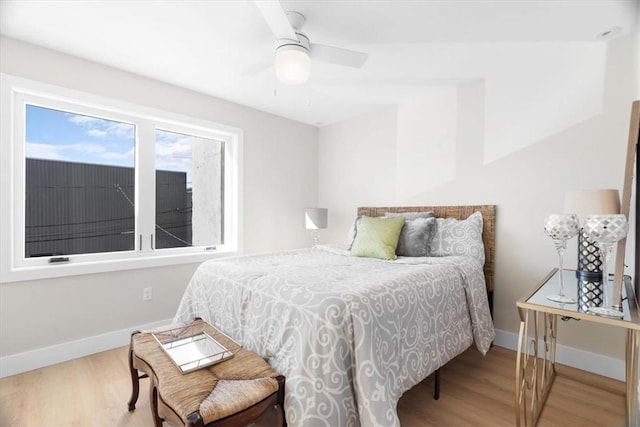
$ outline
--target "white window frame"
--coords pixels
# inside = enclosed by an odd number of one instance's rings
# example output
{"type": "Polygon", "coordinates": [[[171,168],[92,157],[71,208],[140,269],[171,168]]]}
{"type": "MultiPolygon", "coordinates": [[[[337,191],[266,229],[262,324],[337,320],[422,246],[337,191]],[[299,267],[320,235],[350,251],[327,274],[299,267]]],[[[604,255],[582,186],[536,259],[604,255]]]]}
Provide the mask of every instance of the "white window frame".
{"type": "Polygon", "coordinates": [[[69,89],[6,74],[0,74],[0,245],[0,283],[29,280],[199,262],[212,258],[237,254],[241,252],[242,196],[243,130],[237,128],[69,89]],[[134,251],[68,255],[69,262],[51,264],[48,257],[25,258],[25,104],[34,105],[136,125],[135,178],[136,193],[135,208],[136,235],[134,251]],[[155,191],[139,191],[143,188],[155,188],[155,132],[157,128],[164,130],[223,141],[225,146],[224,163],[224,244],[214,246],[185,247],[154,250],[155,234],[155,191]]]}

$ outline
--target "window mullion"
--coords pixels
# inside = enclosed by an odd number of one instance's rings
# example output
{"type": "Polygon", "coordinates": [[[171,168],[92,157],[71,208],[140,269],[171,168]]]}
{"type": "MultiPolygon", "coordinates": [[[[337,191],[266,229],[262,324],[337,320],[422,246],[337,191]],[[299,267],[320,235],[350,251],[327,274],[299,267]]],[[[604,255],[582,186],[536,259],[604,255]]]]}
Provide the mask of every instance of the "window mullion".
{"type": "Polygon", "coordinates": [[[136,204],[136,232],[137,234],[136,249],[143,252],[147,252],[155,249],[155,133],[155,128],[154,124],[147,122],[138,122],[136,126],[136,204]]]}

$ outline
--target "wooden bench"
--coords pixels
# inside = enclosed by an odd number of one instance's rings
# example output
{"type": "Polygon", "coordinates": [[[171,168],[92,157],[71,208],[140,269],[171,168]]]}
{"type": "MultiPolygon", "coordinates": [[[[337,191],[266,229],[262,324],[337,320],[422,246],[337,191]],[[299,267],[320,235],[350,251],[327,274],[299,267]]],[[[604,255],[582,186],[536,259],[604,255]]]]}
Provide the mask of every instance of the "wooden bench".
{"type": "MultiPolygon", "coordinates": [[[[175,425],[192,426],[244,426],[261,418],[269,408],[275,407],[282,425],[286,426],[284,410],[284,396],[285,378],[272,369],[262,358],[238,345],[212,326],[198,318],[192,323],[184,326],[189,334],[204,332],[221,342],[225,341],[225,346],[234,353],[233,357],[220,363],[183,374],[164,351],[152,334],[159,331],[135,332],[131,335],[129,354],[129,361],[132,383],[132,393],[129,403],[129,411],[134,410],[139,395],[139,379],[148,377],[150,381],[150,403],[155,426],[160,427],[165,420],[175,425]]],[[[180,325],[170,325],[174,328],[180,325]]]]}

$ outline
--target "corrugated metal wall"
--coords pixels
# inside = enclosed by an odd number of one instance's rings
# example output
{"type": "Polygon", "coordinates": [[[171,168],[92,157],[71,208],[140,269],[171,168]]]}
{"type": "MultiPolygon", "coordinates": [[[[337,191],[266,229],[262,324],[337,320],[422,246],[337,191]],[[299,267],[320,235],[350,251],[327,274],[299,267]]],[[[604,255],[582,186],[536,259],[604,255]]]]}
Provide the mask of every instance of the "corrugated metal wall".
{"type": "MultiPolygon", "coordinates": [[[[26,159],[25,257],[31,257],[133,250],[135,241],[134,218],[135,176],[132,168],[36,159],[26,159]]],[[[190,215],[184,214],[185,206],[189,206],[190,200],[186,187],[186,174],[182,172],[156,171],[156,182],[169,184],[161,192],[164,196],[158,199],[158,212],[163,212],[159,226],[168,229],[173,236],[157,230],[158,247],[186,246],[191,234],[190,215]],[[159,246],[160,238],[165,246],[159,246]]]]}
{"type": "Polygon", "coordinates": [[[187,190],[186,173],[171,172],[165,171],[156,171],[156,228],[155,233],[156,239],[155,248],[167,248],[189,246],[191,245],[192,215],[191,190],[187,190]]]}

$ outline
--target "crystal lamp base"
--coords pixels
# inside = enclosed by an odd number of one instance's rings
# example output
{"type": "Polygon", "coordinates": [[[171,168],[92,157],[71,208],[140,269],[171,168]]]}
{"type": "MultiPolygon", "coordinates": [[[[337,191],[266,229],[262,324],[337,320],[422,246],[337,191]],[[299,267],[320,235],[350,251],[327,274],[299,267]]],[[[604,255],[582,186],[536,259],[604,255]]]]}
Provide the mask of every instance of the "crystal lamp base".
{"type": "Polygon", "coordinates": [[[590,307],[589,312],[602,316],[615,318],[619,318],[623,317],[623,312],[619,310],[613,308],[597,307],[590,307]]]}
{"type": "Polygon", "coordinates": [[[550,295],[546,297],[548,299],[555,302],[569,304],[573,304],[577,302],[576,299],[569,297],[565,295],[550,295]]]}

